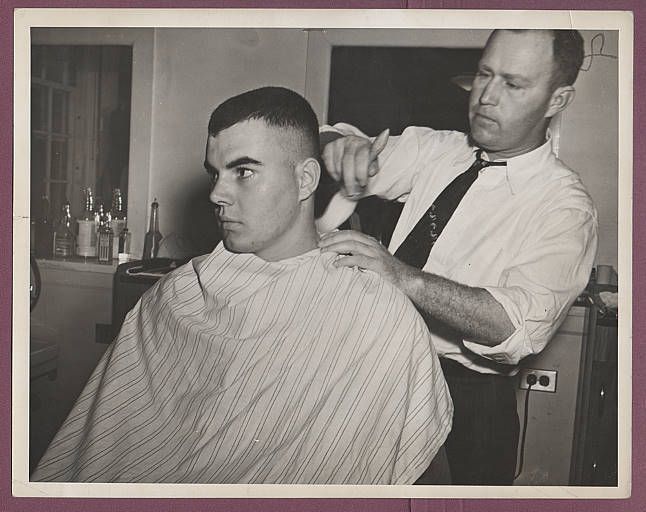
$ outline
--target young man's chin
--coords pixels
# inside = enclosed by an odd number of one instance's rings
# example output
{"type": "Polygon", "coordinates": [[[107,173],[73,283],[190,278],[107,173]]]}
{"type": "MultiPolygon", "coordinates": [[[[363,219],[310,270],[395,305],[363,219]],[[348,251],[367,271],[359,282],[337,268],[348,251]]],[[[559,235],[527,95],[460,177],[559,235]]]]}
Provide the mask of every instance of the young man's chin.
{"type": "Polygon", "coordinates": [[[238,248],[237,244],[234,243],[226,238],[223,239],[223,244],[226,249],[230,252],[236,253],[240,253],[245,252],[238,248]]]}
{"type": "Polygon", "coordinates": [[[243,254],[248,253],[253,253],[255,250],[253,244],[240,240],[235,239],[235,237],[225,235],[223,239],[223,244],[226,249],[230,252],[243,254]]]}

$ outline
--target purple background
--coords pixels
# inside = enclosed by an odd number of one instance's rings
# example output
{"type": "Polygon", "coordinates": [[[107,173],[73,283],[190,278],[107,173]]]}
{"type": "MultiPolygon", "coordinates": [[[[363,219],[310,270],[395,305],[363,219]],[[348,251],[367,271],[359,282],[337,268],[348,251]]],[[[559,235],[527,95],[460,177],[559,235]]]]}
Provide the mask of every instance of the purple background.
{"type": "Polygon", "coordinates": [[[646,222],[646,206],[638,200],[646,190],[646,178],[640,170],[646,160],[646,145],[639,143],[638,135],[646,128],[644,92],[639,86],[646,80],[646,66],[640,56],[646,56],[646,35],[641,28],[646,22],[646,4],[636,0],[418,0],[405,1],[385,0],[360,1],[340,0],[300,0],[215,1],[193,0],[176,1],[162,0],[80,0],[36,1],[0,0],[0,77],[3,93],[0,98],[0,163],[3,180],[0,185],[0,215],[7,220],[0,232],[0,338],[3,344],[0,359],[0,441],[3,455],[0,465],[0,512],[34,510],[70,512],[132,510],[159,512],[179,510],[188,512],[213,510],[286,512],[297,511],[358,511],[381,512],[389,511],[490,512],[520,511],[525,512],[581,512],[646,511],[646,444],[644,438],[646,415],[646,379],[644,375],[645,355],[640,349],[640,341],[646,330],[646,324],[639,321],[646,297],[639,284],[646,284],[646,277],[640,267],[646,263],[646,240],[640,235],[646,222]],[[633,418],[632,497],[626,500],[444,499],[140,499],[66,499],[14,498],[11,493],[11,344],[12,236],[9,220],[12,216],[13,91],[13,9],[21,7],[201,8],[233,7],[296,8],[379,8],[528,9],[629,10],[634,12],[635,39],[634,82],[634,134],[633,289],[633,418]]]}

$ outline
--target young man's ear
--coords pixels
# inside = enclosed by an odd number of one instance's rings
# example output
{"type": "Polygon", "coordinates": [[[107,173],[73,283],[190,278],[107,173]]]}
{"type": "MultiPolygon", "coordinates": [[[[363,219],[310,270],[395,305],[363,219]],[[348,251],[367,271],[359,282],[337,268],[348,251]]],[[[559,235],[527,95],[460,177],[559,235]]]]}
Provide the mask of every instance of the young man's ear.
{"type": "Polygon", "coordinates": [[[321,172],[321,168],[319,162],[314,158],[308,158],[296,166],[297,171],[297,175],[299,182],[299,199],[304,200],[310,197],[316,190],[318,186],[321,172]]]}
{"type": "Polygon", "coordinates": [[[572,86],[563,86],[558,88],[552,93],[547,111],[545,116],[550,118],[566,109],[572,102],[575,96],[575,88],[572,86]]]}

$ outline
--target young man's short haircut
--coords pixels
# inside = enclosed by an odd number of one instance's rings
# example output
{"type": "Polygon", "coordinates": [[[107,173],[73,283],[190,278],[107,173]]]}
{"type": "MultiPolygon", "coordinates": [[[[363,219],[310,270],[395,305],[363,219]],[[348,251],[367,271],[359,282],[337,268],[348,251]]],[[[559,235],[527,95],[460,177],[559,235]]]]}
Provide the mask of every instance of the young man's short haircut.
{"type": "Polygon", "coordinates": [[[255,90],[248,91],[228,99],[218,106],[211,115],[208,127],[209,135],[215,137],[221,131],[241,122],[249,120],[263,120],[270,126],[293,129],[301,134],[308,156],[319,158],[319,146],[318,121],[316,115],[307,100],[294,91],[281,87],[263,87],[255,90]]]}

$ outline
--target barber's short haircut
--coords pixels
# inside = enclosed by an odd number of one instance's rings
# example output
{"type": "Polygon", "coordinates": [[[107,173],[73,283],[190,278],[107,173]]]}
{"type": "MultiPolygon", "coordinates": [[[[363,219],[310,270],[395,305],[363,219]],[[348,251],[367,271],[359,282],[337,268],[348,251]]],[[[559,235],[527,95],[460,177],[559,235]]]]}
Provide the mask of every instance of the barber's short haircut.
{"type": "Polygon", "coordinates": [[[317,117],[309,103],[299,94],[289,89],[282,87],[272,87],[268,86],[245,92],[228,99],[222,103],[212,112],[208,127],[209,135],[215,137],[220,132],[240,122],[251,120],[263,120],[270,126],[295,130],[301,137],[303,150],[307,157],[319,158],[319,127],[317,117]]]}
{"type": "Polygon", "coordinates": [[[553,38],[553,49],[554,67],[551,82],[554,89],[562,86],[573,85],[576,80],[584,58],[584,42],[580,33],[576,30],[552,30],[553,38]]]}

